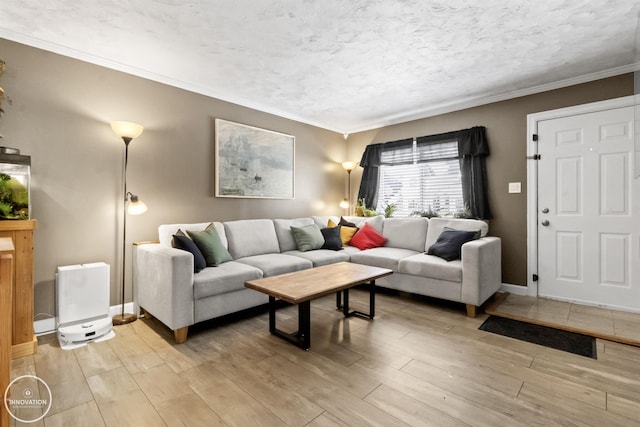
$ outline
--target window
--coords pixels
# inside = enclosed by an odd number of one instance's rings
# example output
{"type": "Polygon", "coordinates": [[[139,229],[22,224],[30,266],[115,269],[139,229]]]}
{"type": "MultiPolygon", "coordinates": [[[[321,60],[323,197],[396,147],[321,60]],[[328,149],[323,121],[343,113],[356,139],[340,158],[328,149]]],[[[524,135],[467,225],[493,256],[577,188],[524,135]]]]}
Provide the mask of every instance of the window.
{"type": "Polygon", "coordinates": [[[440,215],[451,215],[464,210],[460,164],[457,140],[452,140],[436,142],[422,142],[414,140],[399,141],[383,148],[380,159],[379,192],[377,211],[382,213],[386,205],[394,203],[396,207],[395,216],[408,216],[417,211],[433,210],[440,215]]]}
{"type": "Polygon", "coordinates": [[[367,146],[360,161],[363,171],[358,197],[368,207],[375,207],[378,212],[383,212],[388,204],[396,204],[395,213],[399,216],[409,216],[415,211],[426,211],[430,209],[444,216],[464,212],[466,216],[483,219],[492,219],[487,196],[487,186],[486,157],[490,154],[484,126],[476,126],[471,128],[450,132],[382,143],[371,144],[367,146]]]}

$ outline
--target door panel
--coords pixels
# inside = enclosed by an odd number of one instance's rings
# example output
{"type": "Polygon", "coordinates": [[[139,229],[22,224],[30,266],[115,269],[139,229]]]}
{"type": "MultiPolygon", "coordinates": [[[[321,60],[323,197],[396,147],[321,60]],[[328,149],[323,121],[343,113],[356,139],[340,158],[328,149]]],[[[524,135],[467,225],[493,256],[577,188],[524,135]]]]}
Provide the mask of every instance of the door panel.
{"type": "Polygon", "coordinates": [[[602,201],[601,210],[601,215],[629,215],[628,185],[629,177],[629,173],[627,165],[629,164],[629,155],[626,153],[614,153],[601,156],[600,182],[602,183],[600,197],[602,201]]]}
{"type": "Polygon", "coordinates": [[[578,157],[572,158],[561,158],[557,160],[556,173],[557,176],[556,181],[557,185],[556,196],[557,214],[562,215],[580,215],[582,210],[582,184],[583,180],[582,173],[582,159],[578,157]]]}
{"type": "Polygon", "coordinates": [[[575,232],[559,232],[556,234],[557,242],[557,262],[556,266],[557,274],[557,279],[571,280],[578,281],[582,281],[582,256],[583,252],[582,241],[582,234],[575,232]]]}
{"type": "Polygon", "coordinates": [[[640,183],[633,177],[634,147],[634,107],[627,107],[538,122],[538,152],[541,157],[538,163],[538,295],[620,308],[640,309],[640,291],[639,276],[640,241],[638,219],[632,218],[637,202],[633,197],[640,197],[640,183]]]}
{"type": "Polygon", "coordinates": [[[629,274],[630,259],[629,242],[629,234],[601,233],[601,240],[602,255],[601,260],[601,284],[627,287],[631,286],[628,280],[629,274]]]}

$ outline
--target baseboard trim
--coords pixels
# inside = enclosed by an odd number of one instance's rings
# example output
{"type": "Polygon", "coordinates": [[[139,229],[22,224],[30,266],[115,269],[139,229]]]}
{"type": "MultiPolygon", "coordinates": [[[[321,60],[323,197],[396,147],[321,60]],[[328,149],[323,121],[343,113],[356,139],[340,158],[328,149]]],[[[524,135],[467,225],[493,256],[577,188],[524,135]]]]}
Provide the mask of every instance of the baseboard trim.
{"type": "Polygon", "coordinates": [[[507,292],[513,294],[519,295],[528,296],[528,287],[523,285],[516,285],[512,284],[502,283],[502,284],[499,290],[501,292],[507,292]]]}
{"type": "MultiPolygon", "coordinates": [[[[56,323],[56,318],[53,317],[34,321],[34,332],[36,336],[41,336],[50,334],[55,333],[57,328],[56,323]]],[[[121,313],[122,307],[120,304],[110,307],[109,312],[110,316],[113,316],[117,314],[121,313]]],[[[134,313],[135,307],[133,302],[125,303],[124,309],[126,313],[134,313]]]]}
{"type": "Polygon", "coordinates": [[[36,336],[46,335],[55,332],[56,326],[56,319],[53,317],[35,321],[34,322],[34,332],[36,336]]]}
{"type": "MultiPolygon", "coordinates": [[[[110,307],[110,316],[114,317],[113,316],[121,313],[122,311],[122,306],[123,305],[120,304],[113,306],[110,307]]],[[[135,308],[133,302],[129,302],[124,305],[124,312],[127,313],[134,313],[135,308]]]]}

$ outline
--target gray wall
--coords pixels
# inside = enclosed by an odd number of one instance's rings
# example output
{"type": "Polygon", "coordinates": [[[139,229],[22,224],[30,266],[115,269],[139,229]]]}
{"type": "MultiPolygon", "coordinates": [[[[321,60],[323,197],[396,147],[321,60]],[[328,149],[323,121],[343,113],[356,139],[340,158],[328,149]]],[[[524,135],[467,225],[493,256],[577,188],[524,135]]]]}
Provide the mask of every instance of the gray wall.
{"type": "MultiPolygon", "coordinates": [[[[502,238],[502,250],[503,282],[522,285],[527,284],[526,200],[527,196],[526,175],[526,115],[532,113],[625,96],[634,94],[633,74],[624,75],[482,106],[350,135],[348,139],[347,159],[359,161],[366,145],[417,136],[435,134],[467,128],[477,125],[486,127],[491,153],[487,160],[490,205],[494,216],[489,225],[490,233],[502,238]],[[507,194],[508,182],[522,182],[522,194],[507,194]]],[[[363,168],[357,167],[352,174],[352,200],[356,199],[363,168]]]]}
{"type": "Polygon", "coordinates": [[[35,236],[35,313],[53,313],[55,309],[54,279],[56,266],[101,261],[111,264],[111,304],[120,303],[122,176],[124,144],[111,130],[109,123],[114,120],[136,121],[146,127],[143,134],[130,144],[128,187],[146,203],[149,209],[143,216],[129,216],[127,227],[127,302],[131,299],[131,242],[157,239],[157,225],[164,223],[241,219],[263,217],[294,217],[315,214],[340,214],[339,202],[343,199],[346,175],[338,162],[345,160],[346,144],[342,135],[97,66],[0,39],[1,58],[7,62],[7,70],[2,78],[2,86],[13,101],[12,105],[3,104],[6,113],[0,120],[1,145],[19,148],[25,154],[32,156],[32,217],[39,221],[35,236]],[[222,199],[213,197],[214,117],[294,135],[296,139],[295,200],[222,199]]]}

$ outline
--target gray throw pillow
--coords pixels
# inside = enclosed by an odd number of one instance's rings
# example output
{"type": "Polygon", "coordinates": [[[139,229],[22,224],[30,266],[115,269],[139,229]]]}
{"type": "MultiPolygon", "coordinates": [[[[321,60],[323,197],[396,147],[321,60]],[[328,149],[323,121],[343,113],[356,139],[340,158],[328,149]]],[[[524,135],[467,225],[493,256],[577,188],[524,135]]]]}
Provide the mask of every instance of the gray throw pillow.
{"type": "Polygon", "coordinates": [[[324,245],[325,241],[319,227],[315,224],[300,227],[290,226],[295,241],[299,251],[303,252],[312,250],[319,249],[324,245]]]}
{"type": "Polygon", "coordinates": [[[213,224],[210,224],[204,231],[193,231],[187,230],[188,234],[198,247],[202,253],[208,266],[216,267],[225,262],[230,261],[233,259],[229,252],[224,246],[213,224]]]}

